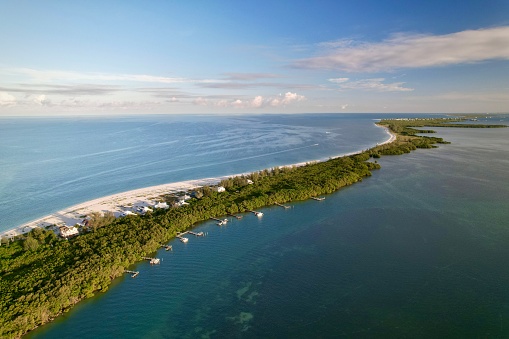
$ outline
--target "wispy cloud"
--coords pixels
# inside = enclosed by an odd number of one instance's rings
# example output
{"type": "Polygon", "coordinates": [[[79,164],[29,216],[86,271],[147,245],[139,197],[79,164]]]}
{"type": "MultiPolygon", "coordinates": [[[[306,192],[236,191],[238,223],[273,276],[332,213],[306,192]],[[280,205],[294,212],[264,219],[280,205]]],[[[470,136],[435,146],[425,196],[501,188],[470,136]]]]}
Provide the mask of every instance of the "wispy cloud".
{"type": "Polygon", "coordinates": [[[203,88],[224,89],[241,89],[239,90],[258,88],[276,88],[280,89],[283,88],[296,90],[301,89],[316,89],[315,85],[306,84],[291,82],[286,83],[271,81],[273,79],[285,78],[284,76],[272,73],[224,73],[225,78],[217,80],[203,81],[197,82],[196,85],[203,88]]]}
{"type": "Polygon", "coordinates": [[[375,43],[369,42],[353,43],[349,41],[343,41],[335,44],[329,44],[328,48],[334,48],[324,55],[296,61],[292,66],[300,68],[336,69],[348,72],[375,72],[392,70],[402,68],[416,68],[471,63],[497,59],[509,59],[509,26],[504,26],[488,29],[470,30],[444,35],[419,35],[399,34],[381,42],[375,43]]]}
{"type": "Polygon", "coordinates": [[[11,69],[2,69],[3,72],[15,75],[24,75],[39,82],[64,81],[111,81],[134,82],[161,83],[179,83],[188,82],[191,80],[178,77],[168,77],[140,74],[118,74],[86,72],[79,72],[55,70],[39,70],[28,68],[13,68],[11,69]]]}
{"type": "Polygon", "coordinates": [[[318,89],[317,86],[308,84],[291,83],[269,82],[244,82],[230,81],[232,82],[208,83],[201,83],[197,85],[202,88],[225,89],[241,89],[264,88],[283,88],[296,90],[309,89],[318,89]]]}
{"type": "Polygon", "coordinates": [[[89,84],[66,85],[44,84],[19,84],[18,87],[10,86],[12,87],[0,87],[1,91],[24,93],[27,95],[45,94],[68,95],[104,95],[123,90],[118,86],[109,85],[89,84]]]}
{"type": "Polygon", "coordinates": [[[332,78],[327,81],[338,84],[338,88],[345,90],[362,90],[366,91],[389,92],[402,92],[413,91],[413,88],[403,87],[404,82],[384,83],[385,78],[377,78],[365,79],[353,81],[349,81],[349,78],[332,78]]]}
{"type": "Polygon", "coordinates": [[[226,80],[233,81],[251,81],[260,79],[264,79],[281,78],[282,76],[277,74],[269,73],[224,73],[225,77],[226,75],[226,80]]]}
{"type": "Polygon", "coordinates": [[[335,83],[343,83],[349,81],[349,78],[331,78],[327,80],[330,82],[335,83]]]}
{"type": "Polygon", "coordinates": [[[40,95],[35,98],[34,99],[33,101],[37,104],[41,106],[52,106],[52,103],[50,99],[45,96],[47,95],[40,95]]]}

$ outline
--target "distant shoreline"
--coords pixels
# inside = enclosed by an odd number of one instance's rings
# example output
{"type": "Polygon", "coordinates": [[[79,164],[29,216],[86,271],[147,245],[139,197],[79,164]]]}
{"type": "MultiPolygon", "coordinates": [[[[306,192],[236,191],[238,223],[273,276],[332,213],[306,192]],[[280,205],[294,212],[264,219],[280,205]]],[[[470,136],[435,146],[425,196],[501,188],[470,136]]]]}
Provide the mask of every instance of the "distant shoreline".
{"type": "MultiPolygon", "coordinates": [[[[83,220],[85,216],[93,212],[112,212],[117,218],[124,210],[123,206],[146,206],[153,205],[154,201],[163,195],[180,191],[186,191],[207,185],[217,185],[222,179],[250,174],[251,173],[240,173],[225,176],[182,181],[141,188],[102,197],[71,206],[59,211],[31,221],[0,233],[0,237],[4,237],[11,238],[28,233],[38,227],[46,227],[52,225],[62,225],[73,226],[83,220]]],[[[377,143],[377,146],[387,144],[396,140],[396,135],[391,132],[387,127],[374,124],[378,127],[383,128],[390,137],[382,143],[377,143]]],[[[310,162],[318,161],[321,162],[329,159],[323,159],[279,166],[284,167],[302,166],[310,162]]],[[[358,154],[364,151],[362,150],[335,156],[329,158],[338,158],[358,154]]]]}

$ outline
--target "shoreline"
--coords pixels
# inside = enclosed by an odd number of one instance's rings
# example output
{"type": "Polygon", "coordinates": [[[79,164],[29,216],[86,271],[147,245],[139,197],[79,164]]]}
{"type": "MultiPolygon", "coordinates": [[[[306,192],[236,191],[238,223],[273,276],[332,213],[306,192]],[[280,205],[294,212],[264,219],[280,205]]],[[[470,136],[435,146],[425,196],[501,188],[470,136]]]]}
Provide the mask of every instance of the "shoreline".
{"type": "MultiPolygon", "coordinates": [[[[26,234],[38,227],[44,228],[53,225],[62,225],[73,226],[80,222],[89,214],[95,212],[103,213],[106,212],[111,212],[117,217],[127,209],[125,206],[153,206],[155,200],[157,200],[163,195],[182,191],[186,191],[207,185],[217,185],[220,181],[228,178],[250,174],[250,172],[228,175],[219,177],[205,178],[169,183],[141,188],[122,192],[107,196],[102,197],[71,206],[56,212],[31,221],[0,233],[0,237],[14,238],[14,237],[26,234]]],[[[279,166],[280,168],[285,167],[300,167],[312,162],[322,162],[332,159],[354,155],[361,153],[363,150],[357,151],[330,157],[326,159],[315,160],[279,166]]],[[[374,124],[378,127],[383,128],[390,137],[382,143],[377,143],[376,146],[391,143],[396,140],[396,135],[390,131],[387,127],[374,124]]]]}

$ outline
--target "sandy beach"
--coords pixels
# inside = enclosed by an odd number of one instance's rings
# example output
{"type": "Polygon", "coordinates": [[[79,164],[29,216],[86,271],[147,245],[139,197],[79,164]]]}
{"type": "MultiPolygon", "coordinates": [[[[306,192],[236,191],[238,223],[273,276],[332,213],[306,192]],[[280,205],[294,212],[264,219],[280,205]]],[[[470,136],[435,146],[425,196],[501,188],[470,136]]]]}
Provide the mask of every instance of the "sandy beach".
{"type": "MultiPolygon", "coordinates": [[[[95,199],[78,204],[44,217],[37,219],[1,233],[0,236],[10,238],[27,233],[37,227],[47,227],[52,225],[63,226],[63,225],[72,226],[82,222],[85,217],[94,212],[104,213],[111,212],[118,218],[125,211],[132,211],[137,207],[145,206],[150,207],[162,200],[162,196],[183,191],[187,191],[207,185],[209,186],[216,185],[222,180],[231,177],[239,176],[249,174],[247,173],[241,173],[221,177],[207,178],[177,182],[137,189],[95,199]]],[[[389,137],[385,142],[376,145],[381,145],[393,142],[397,138],[388,128],[381,126],[375,125],[385,129],[389,137]]],[[[302,166],[310,162],[299,163],[286,165],[282,167],[302,166]]],[[[332,157],[335,158],[357,154],[363,151],[359,151],[332,157]]],[[[325,161],[329,159],[321,159],[315,161],[325,161]]]]}

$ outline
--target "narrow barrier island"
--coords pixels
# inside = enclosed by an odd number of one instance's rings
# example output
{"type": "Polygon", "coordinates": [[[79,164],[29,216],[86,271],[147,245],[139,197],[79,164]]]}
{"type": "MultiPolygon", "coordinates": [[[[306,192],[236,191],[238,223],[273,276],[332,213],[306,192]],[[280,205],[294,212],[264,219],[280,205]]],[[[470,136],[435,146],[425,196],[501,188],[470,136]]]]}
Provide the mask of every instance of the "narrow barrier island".
{"type": "Polygon", "coordinates": [[[129,271],[129,266],[152,254],[179,234],[192,228],[196,223],[213,218],[218,218],[254,210],[266,206],[297,201],[332,193],[344,187],[360,181],[381,167],[375,160],[381,156],[403,154],[419,148],[432,148],[447,142],[440,138],[417,135],[435,131],[414,129],[428,126],[435,127],[485,128],[506,127],[501,125],[463,124],[461,119],[396,119],[382,120],[378,124],[391,130],[397,136],[393,142],[377,146],[358,154],[312,163],[298,167],[278,167],[224,180],[220,183],[227,191],[219,193],[205,186],[187,205],[166,209],[159,209],[145,215],[133,215],[115,219],[108,216],[96,221],[89,231],[67,241],[58,238],[53,232],[38,228],[12,242],[1,241],[0,252],[0,338],[17,338],[69,310],[73,305],[97,292],[105,292],[113,280],[129,271]]]}

